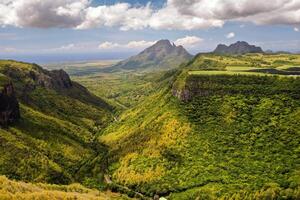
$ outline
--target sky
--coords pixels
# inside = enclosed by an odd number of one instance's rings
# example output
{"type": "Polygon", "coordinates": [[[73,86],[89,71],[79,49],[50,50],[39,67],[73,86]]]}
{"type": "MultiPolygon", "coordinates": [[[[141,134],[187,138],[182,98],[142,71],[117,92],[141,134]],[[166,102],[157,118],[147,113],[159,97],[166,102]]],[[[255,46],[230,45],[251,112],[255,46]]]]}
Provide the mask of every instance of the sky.
{"type": "Polygon", "coordinates": [[[260,46],[265,50],[300,52],[300,0],[170,0],[154,0],[150,1],[142,0],[0,0],[0,59],[12,59],[40,63],[87,60],[116,59],[123,59],[133,55],[161,39],[169,39],[177,45],[182,45],[193,54],[211,51],[220,43],[229,44],[239,41],[243,41],[260,46]]]}

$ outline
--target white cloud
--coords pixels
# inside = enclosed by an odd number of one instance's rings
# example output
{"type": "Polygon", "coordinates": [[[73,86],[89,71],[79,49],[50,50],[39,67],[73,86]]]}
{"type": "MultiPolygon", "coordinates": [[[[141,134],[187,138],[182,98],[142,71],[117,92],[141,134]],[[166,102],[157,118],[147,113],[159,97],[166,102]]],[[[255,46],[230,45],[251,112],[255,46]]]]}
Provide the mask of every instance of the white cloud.
{"type": "Polygon", "coordinates": [[[157,41],[146,41],[143,40],[139,41],[131,41],[125,44],[121,44],[107,41],[102,43],[98,46],[98,48],[103,50],[119,48],[126,49],[141,49],[146,48],[154,44],[157,41]]]}
{"type": "Polygon", "coordinates": [[[189,46],[194,46],[198,44],[203,41],[203,39],[195,36],[185,36],[187,37],[177,39],[175,42],[176,45],[181,45],[186,47],[189,46]]]}
{"type": "Polygon", "coordinates": [[[294,26],[300,24],[300,1],[296,0],[230,0],[167,0],[166,4],[161,8],[156,10],[149,4],[145,6],[134,6],[128,3],[117,3],[113,5],[92,6],[91,0],[0,0],[0,26],[10,25],[20,27],[26,27],[49,28],[53,27],[64,28],[86,29],[106,26],[107,27],[118,27],[122,30],[134,30],[146,28],[161,29],[175,29],[190,30],[217,27],[221,27],[228,21],[234,21],[251,22],[262,25],[267,24],[281,24],[294,26]]]}
{"type": "Polygon", "coordinates": [[[107,42],[103,42],[105,43],[101,43],[98,47],[100,49],[111,49],[122,46],[117,43],[107,42]]]}
{"type": "Polygon", "coordinates": [[[127,48],[146,48],[154,44],[156,41],[147,41],[144,40],[140,41],[132,41],[125,45],[127,48]]]}
{"type": "Polygon", "coordinates": [[[235,33],[233,32],[231,32],[227,34],[226,37],[226,38],[230,39],[235,37],[235,33]]]}
{"type": "Polygon", "coordinates": [[[149,27],[156,29],[170,29],[168,30],[174,29],[187,30],[200,29],[212,27],[221,27],[224,25],[224,21],[218,19],[212,18],[203,18],[196,16],[192,15],[188,15],[180,12],[180,11],[177,6],[173,4],[171,0],[169,0],[166,7],[163,8],[154,13],[149,20],[149,27]]]}
{"type": "Polygon", "coordinates": [[[58,49],[63,50],[72,50],[76,48],[75,44],[69,44],[67,45],[62,46],[58,49]]]}
{"type": "Polygon", "coordinates": [[[11,47],[6,47],[2,49],[3,52],[8,53],[14,53],[18,52],[18,49],[11,47]]]}
{"type": "MultiPolygon", "coordinates": [[[[119,44],[121,43],[112,42],[108,41],[101,43],[98,47],[98,49],[104,50],[115,49],[117,49],[116,48],[125,50],[126,49],[130,49],[141,50],[149,47],[155,44],[158,41],[149,41],[142,40],[138,41],[130,41],[127,43],[119,44]]],[[[194,36],[188,36],[181,38],[177,39],[174,43],[177,45],[181,45],[187,47],[192,47],[202,42],[203,40],[204,39],[194,36]]]]}
{"type": "Polygon", "coordinates": [[[90,7],[86,9],[86,13],[85,20],[76,28],[81,29],[94,28],[104,26],[112,27],[113,26],[119,26],[121,30],[137,29],[141,29],[147,27],[147,20],[150,18],[152,11],[149,4],[144,7],[133,8],[130,4],[126,3],[118,3],[118,4],[107,6],[90,7]]]}
{"type": "Polygon", "coordinates": [[[294,30],[295,32],[299,32],[299,28],[295,27],[294,30]]]}

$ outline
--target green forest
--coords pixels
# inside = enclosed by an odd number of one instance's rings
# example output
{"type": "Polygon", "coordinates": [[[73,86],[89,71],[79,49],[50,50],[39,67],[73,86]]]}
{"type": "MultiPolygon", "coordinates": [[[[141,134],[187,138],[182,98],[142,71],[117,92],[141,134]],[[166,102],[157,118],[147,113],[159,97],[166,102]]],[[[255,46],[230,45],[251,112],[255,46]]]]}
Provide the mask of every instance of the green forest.
{"type": "Polygon", "coordinates": [[[4,91],[7,86],[13,84],[15,96],[19,103],[20,119],[0,128],[0,175],[0,199],[34,199],[29,193],[34,193],[42,199],[55,199],[59,197],[63,199],[152,199],[156,196],[177,200],[192,199],[250,199],[300,199],[300,78],[299,74],[300,56],[291,54],[258,54],[230,55],[198,54],[191,60],[172,70],[154,72],[134,70],[110,72],[102,71],[91,74],[75,74],[70,77],[60,70],[48,71],[37,65],[13,61],[0,61],[0,91],[4,91]]]}

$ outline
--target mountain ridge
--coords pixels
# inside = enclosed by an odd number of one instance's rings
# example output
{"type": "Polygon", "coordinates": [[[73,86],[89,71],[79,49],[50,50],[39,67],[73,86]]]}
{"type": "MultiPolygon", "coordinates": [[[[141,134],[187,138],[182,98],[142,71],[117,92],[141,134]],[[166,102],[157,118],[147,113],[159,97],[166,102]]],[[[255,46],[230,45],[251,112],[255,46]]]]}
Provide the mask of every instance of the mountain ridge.
{"type": "Polygon", "coordinates": [[[213,52],[213,53],[218,54],[238,54],[255,53],[264,53],[261,47],[258,47],[254,45],[251,45],[244,41],[239,41],[235,43],[228,46],[224,44],[219,44],[213,52]]]}

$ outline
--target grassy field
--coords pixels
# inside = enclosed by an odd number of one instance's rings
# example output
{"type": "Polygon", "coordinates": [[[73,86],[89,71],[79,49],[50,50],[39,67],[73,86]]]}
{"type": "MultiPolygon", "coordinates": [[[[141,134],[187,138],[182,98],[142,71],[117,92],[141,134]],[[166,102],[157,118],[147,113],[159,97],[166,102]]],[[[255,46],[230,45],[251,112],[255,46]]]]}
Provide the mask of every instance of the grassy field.
{"type": "Polygon", "coordinates": [[[272,76],[272,74],[268,74],[255,72],[236,71],[189,71],[188,74],[191,75],[250,75],[254,76],[252,75],[265,76],[272,76]]]}

